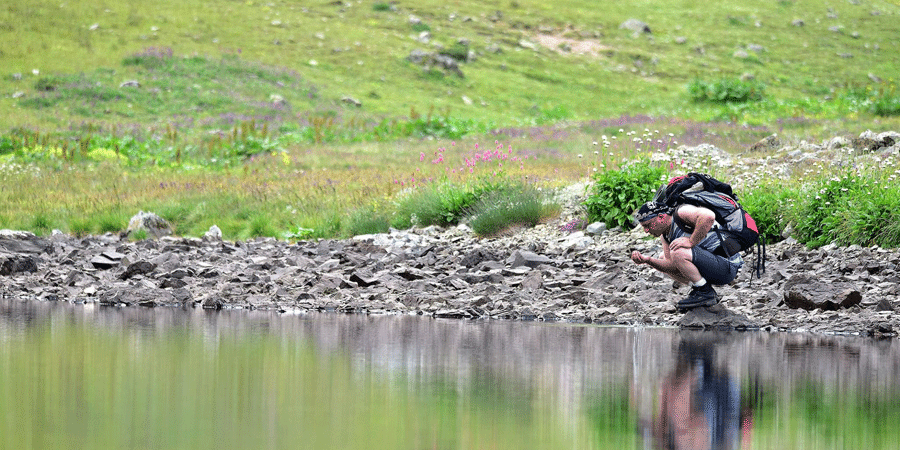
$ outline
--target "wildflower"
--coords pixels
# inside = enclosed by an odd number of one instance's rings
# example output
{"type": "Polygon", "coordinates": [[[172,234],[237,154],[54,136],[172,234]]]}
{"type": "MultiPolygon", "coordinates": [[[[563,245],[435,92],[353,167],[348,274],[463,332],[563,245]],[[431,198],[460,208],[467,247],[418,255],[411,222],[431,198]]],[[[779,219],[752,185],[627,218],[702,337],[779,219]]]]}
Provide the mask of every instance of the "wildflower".
{"type": "Polygon", "coordinates": [[[425,157],[425,156],[424,152],[420,152],[420,162],[424,161],[425,157]]]}

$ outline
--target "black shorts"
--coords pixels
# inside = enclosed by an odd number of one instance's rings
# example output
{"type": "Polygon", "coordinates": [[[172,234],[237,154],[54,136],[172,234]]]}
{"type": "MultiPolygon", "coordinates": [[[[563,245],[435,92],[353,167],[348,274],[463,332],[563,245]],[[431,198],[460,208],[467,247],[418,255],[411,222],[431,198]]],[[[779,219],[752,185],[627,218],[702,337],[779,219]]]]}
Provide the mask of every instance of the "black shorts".
{"type": "Polygon", "coordinates": [[[730,261],[724,257],[716,255],[695,245],[692,249],[692,261],[702,276],[710,283],[714,285],[724,285],[730,283],[736,276],[742,264],[739,254],[732,258],[737,262],[730,261]]]}

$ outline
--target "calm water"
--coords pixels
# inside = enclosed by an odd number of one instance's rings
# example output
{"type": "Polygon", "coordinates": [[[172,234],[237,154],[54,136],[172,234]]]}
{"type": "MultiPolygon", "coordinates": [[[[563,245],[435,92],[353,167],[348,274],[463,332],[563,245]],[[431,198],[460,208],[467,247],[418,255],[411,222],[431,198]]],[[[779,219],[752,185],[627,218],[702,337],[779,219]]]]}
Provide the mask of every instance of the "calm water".
{"type": "Polygon", "coordinates": [[[0,300],[0,449],[578,449],[710,448],[735,449],[900,449],[900,345],[894,340],[790,334],[685,332],[668,329],[636,329],[539,323],[447,321],[408,316],[282,315],[273,313],[100,307],[0,300]]]}

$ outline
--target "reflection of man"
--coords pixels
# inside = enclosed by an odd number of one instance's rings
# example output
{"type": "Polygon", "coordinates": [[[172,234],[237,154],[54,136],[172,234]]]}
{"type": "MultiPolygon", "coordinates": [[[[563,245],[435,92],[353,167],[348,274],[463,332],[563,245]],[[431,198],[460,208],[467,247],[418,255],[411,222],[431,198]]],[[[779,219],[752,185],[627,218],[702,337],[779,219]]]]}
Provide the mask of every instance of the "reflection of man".
{"type": "Polygon", "coordinates": [[[740,387],[736,380],[722,371],[715,369],[712,364],[712,344],[683,341],[679,346],[676,368],[661,384],[658,401],[659,405],[652,424],[652,437],[657,449],[726,450],[737,449],[741,441],[742,432],[749,433],[749,417],[742,417],[740,387]]]}

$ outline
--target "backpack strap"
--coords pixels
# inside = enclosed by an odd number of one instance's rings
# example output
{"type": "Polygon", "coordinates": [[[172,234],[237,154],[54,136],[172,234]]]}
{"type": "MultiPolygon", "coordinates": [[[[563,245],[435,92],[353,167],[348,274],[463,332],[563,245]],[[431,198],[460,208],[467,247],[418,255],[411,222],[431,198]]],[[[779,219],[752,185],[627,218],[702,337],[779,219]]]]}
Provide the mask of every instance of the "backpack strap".
{"type": "Polygon", "coordinates": [[[765,273],[766,248],[765,235],[761,233],[759,236],[759,239],[757,243],[757,254],[756,263],[757,279],[761,278],[761,273],[765,273]]]}

